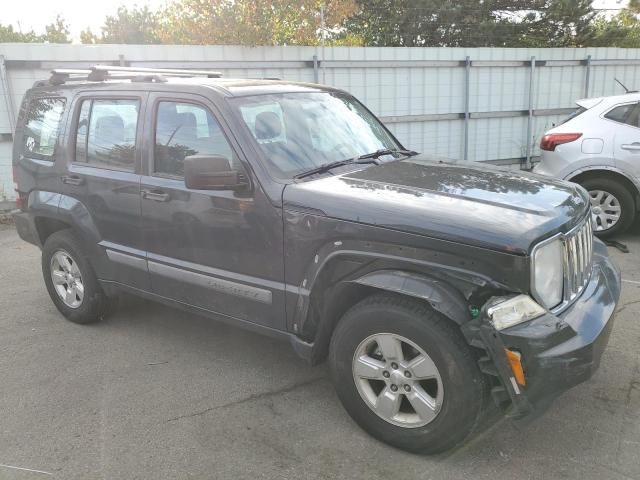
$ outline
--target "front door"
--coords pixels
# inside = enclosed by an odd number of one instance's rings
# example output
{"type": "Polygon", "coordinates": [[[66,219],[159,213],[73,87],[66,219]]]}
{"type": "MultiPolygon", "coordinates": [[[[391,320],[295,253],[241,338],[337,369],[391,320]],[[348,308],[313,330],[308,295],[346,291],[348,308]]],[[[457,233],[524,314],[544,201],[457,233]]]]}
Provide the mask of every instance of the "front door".
{"type": "Polygon", "coordinates": [[[281,210],[270,203],[240,157],[237,146],[211,103],[198,95],[188,95],[165,97],[160,93],[150,94],[147,122],[150,132],[147,167],[149,173],[142,178],[141,190],[144,237],[153,292],[164,297],[238,319],[280,329],[284,328],[284,306],[281,210]],[[233,168],[241,171],[251,183],[251,188],[241,192],[230,190],[195,190],[186,188],[183,176],[183,164],[185,157],[196,154],[225,156],[233,168]]]}

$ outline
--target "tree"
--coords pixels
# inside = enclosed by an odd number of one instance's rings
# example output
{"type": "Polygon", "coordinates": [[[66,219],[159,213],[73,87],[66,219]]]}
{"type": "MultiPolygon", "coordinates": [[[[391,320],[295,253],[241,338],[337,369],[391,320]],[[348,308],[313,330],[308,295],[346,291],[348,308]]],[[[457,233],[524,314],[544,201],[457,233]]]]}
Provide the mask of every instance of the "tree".
{"type": "Polygon", "coordinates": [[[160,43],[159,30],[159,19],[162,12],[156,12],[151,10],[146,6],[142,8],[133,7],[130,9],[120,5],[115,15],[107,16],[101,29],[101,35],[97,36],[88,28],[80,33],[80,39],[82,43],[102,43],[125,44],[156,44],[160,43]]]}
{"type": "Polygon", "coordinates": [[[4,25],[0,24],[0,43],[28,43],[37,42],[41,41],[39,36],[32,30],[25,33],[17,31],[15,31],[13,25],[4,25]]]}
{"type": "Polygon", "coordinates": [[[89,27],[86,28],[88,29],[80,31],[80,40],[82,44],[92,44],[99,43],[100,39],[98,36],[93,33],[89,27]]]}
{"type": "Polygon", "coordinates": [[[593,35],[592,22],[596,15],[591,6],[591,0],[459,0],[455,2],[436,0],[358,0],[357,13],[347,20],[345,31],[363,38],[366,45],[381,46],[532,46],[540,47],[559,46],[580,46],[588,44],[593,35]]]}
{"type": "Polygon", "coordinates": [[[41,35],[37,34],[32,30],[25,32],[16,31],[12,25],[5,26],[0,24],[0,43],[4,42],[11,43],[42,43],[46,42],[53,43],[70,43],[71,41],[68,26],[59,14],[53,23],[49,24],[45,28],[46,33],[41,35]]]}
{"type": "Polygon", "coordinates": [[[330,36],[341,29],[345,19],[355,11],[355,0],[300,0],[294,4],[289,0],[182,0],[170,3],[162,15],[160,37],[164,43],[201,44],[276,45],[315,45],[321,42],[321,8],[324,3],[325,35],[330,36]]]}
{"type": "Polygon", "coordinates": [[[436,0],[358,0],[356,13],[345,22],[345,32],[363,38],[365,45],[376,46],[487,46],[498,45],[517,35],[520,27],[517,22],[510,21],[510,13],[530,9],[538,8],[543,4],[543,0],[459,0],[455,2],[436,0]]]}
{"type": "Polygon", "coordinates": [[[596,18],[593,23],[594,35],[594,40],[590,43],[594,46],[618,47],[629,48],[640,48],[640,23],[637,16],[640,12],[640,0],[631,0],[628,6],[617,15],[609,19],[602,17],[596,18]]]}
{"type": "Polygon", "coordinates": [[[70,33],[69,29],[69,25],[65,23],[64,19],[59,15],[58,15],[53,23],[50,24],[45,27],[46,32],[43,38],[46,41],[50,43],[71,43],[70,33]]]}
{"type": "Polygon", "coordinates": [[[546,0],[542,8],[537,11],[528,13],[522,21],[523,29],[519,38],[515,40],[512,46],[521,47],[582,47],[592,44],[595,34],[593,23],[596,17],[596,12],[592,9],[592,0],[546,0]]]}

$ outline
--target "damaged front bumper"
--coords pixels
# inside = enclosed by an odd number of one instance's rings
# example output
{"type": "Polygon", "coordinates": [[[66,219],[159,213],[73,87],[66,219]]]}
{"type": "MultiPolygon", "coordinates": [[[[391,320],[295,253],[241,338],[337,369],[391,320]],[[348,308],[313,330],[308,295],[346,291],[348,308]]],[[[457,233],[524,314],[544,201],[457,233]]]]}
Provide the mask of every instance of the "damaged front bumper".
{"type": "Polygon", "coordinates": [[[483,371],[500,378],[499,384],[493,388],[492,393],[497,403],[508,406],[508,416],[519,418],[544,410],[552,400],[568,389],[590,378],[599,366],[602,354],[607,344],[613,324],[613,315],[620,296],[621,282],[620,273],[609,258],[604,244],[594,240],[593,267],[591,278],[580,297],[570,306],[558,314],[548,313],[527,322],[499,331],[490,324],[485,311],[474,321],[462,328],[471,344],[485,349],[489,356],[480,362],[483,371]],[[520,354],[526,384],[519,385],[506,354],[507,350],[520,354]]]}

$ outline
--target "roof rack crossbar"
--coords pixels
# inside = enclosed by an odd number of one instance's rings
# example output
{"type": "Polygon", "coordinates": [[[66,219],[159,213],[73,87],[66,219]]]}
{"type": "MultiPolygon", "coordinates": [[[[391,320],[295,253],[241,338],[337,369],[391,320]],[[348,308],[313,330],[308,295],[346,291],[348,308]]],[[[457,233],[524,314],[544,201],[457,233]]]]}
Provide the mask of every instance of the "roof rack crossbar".
{"type": "Polygon", "coordinates": [[[51,71],[51,75],[49,82],[54,85],[60,85],[72,81],[104,81],[110,79],[126,79],[140,81],[147,79],[150,81],[163,81],[161,77],[183,77],[205,76],[208,78],[218,78],[222,76],[220,72],[201,70],[171,69],[136,67],[126,67],[116,66],[96,65],[88,69],[55,69],[51,71]]]}
{"type": "Polygon", "coordinates": [[[222,76],[221,72],[205,70],[174,69],[164,68],[133,67],[113,66],[97,65],[91,68],[96,71],[117,72],[127,72],[150,73],[156,73],[168,76],[176,75],[177,76],[206,76],[212,78],[217,78],[222,76]]]}

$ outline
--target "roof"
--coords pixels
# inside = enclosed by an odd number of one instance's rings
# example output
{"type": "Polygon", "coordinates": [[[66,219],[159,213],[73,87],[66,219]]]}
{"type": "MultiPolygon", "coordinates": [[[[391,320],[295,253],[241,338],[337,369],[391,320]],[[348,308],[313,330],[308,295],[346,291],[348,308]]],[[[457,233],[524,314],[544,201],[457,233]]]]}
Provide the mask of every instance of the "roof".
{"type": "Polygon", "coordinates": [[[333,88],[307,83],[284,81],[277,79],[245,79],[223,78],[220,72],[205,70],[195,70],[95,65],[86,69],[53,69],[49,81],[37,81],[33,88],[41,88],[46,89],[69,88],[73,90],[90,88],[109,89],[119,90],[123,88],[139,90],[150,90],[149,85],[154,84],[153,90],[165,90],[168,86],[183,85],[191,90],[200,87],[209,88],[224,96],[230,97],[282,93],[318,92],[337,91],[333,88]]]}
{"type": "Polygon", "coordinates": [[[33,88],[47,90],[59,89],[70,90],[97,88],[104,89],[110,86],[120,89],[125,88],[139,90],[165,89],[167,85],[183,85],[191,87],[202,87],[210,89],[226,97],[238,97],[256,95],[287,93],[334,92],[342,91],[329,86],[308,83],[278,80],[256,79],[206,78],[193,77],[195,78],[167,78],[164,83],[146,82],[125,80],[89,81],[76,82],[59,85],[51,85],[46,82],[36,82],[33,88]]]}
{"type": "Polygon", "coordinates": [[[601,104],[603,106],[607,106],[631,102],[635,102],[640,100],[640,92],[631,91],[627,93],[616,95],[601,97],[597,97],[585,98],[576,100],[576,104],[584,108],[589,109],[601,104]]]}

